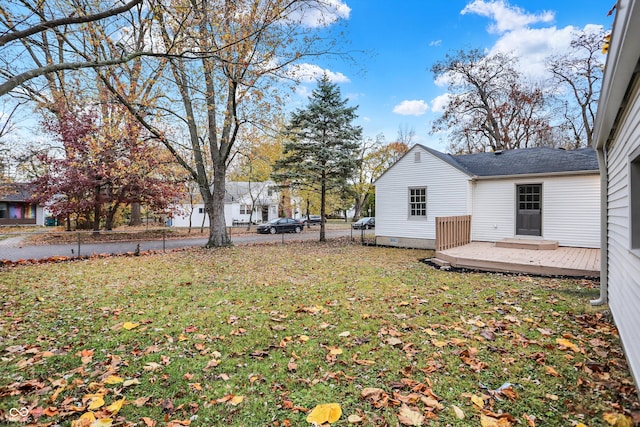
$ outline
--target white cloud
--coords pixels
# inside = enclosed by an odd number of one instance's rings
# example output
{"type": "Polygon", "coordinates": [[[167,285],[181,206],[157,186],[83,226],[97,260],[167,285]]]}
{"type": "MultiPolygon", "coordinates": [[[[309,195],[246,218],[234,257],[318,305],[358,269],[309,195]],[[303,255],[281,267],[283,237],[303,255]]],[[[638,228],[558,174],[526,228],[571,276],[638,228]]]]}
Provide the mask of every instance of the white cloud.
{"type": "Polygon", "coordinates": [[[441,38],[440,40],[435,40],[430,42],[429,45],[429,46],[433,47],[437,47],[441,46],[442,42],[441,38]]]}
{"type": "Polygon", "coordinates": [[[447,94],[443,94],[438,96],[431,101],[431,107],[432,111],[436,113],[443,113],[449,102],[450,96],[447,92],[447,94]]]}
{"type": "MultiPolygon", "coordinates": [[[[545,64],[546,57],[557,54],[565,54],[569,49],[572,33],[580,31],[602,31],[602,27],[597,25],[587,25],[582,29],[571,26],[560,28],[540,25],[535,29],[530,24],[550,24],[554,19],[554,12],[548,11],[534,14],[512,5],[504,0],[487,1],[483,0],[474,0],[462,10],[460,14],[475,14],[489,18],[492,22],[487,31],[500,34],[499,38],[489,50],[489,54],[500,52],[512,54],[519,60],[520,71],[528,77],[534,80],[541,80],[548,77],[545,64]]],[[[444,77],[437,85],[444,86],[447,81],[444,77]]]]}
{"type": "Polygon", "coordinates": [[[407,115],[420,116],[426,113],[429,107],[424,100],[404,100],[393,108],[393,112],[397,114],[403,115],[407,115]]]}
{"type": "Polygon", "coordinates": [[[322,68],[313,64],[305,63],[303,64],[296,64],[288,69],[287,73],[291,78],[307,83],[315,82],[321,78],[325,74],[328,76],[330,81],[334,83],[349,83],[350,79],[340,72],[334,72],[330,70],[322,68]]]}
{"type": "Polygon", "coordinates": [[[505,32],[527,27],[528,25],[536,23],[549,23],[553,21],[555,16],[553,12],[545,11],[538,14],[531,14],[516,6],[512,6],[507,2],[503,0],[492,1],[474,0],[465,7],[460,13],[463,14],[471,13],[490,18],[494,21],[488,28],[489,32],[501,34],[505,32]]]}
{"type": "Polygon", "coordinates": [[[292,14],[291,19],[293,21],[301,22],[304,25],[311,28],[322,27],[330,25],[342,19],[348,19],[350,15],[351,9],[348,5],[340,0],[323,0],[325,1],[314,3],[314,6],[308,7],[301,9],[292,14]]]}
{"type": "Polygon", "coordinates": [[[525,28],[505,33],[491,48],[490,53],[503,52],[511,53],[519,59],[520,71],[528,77],[534,80],[540,80],[548,77],[545,62],[550,55],[566,55],[571,51],[570,44],[574,32],[603,32],[603,27],[599,25],[588,25],[583,28],[568,26],[561,28],[552,27],[536,29],[525,28]]]}

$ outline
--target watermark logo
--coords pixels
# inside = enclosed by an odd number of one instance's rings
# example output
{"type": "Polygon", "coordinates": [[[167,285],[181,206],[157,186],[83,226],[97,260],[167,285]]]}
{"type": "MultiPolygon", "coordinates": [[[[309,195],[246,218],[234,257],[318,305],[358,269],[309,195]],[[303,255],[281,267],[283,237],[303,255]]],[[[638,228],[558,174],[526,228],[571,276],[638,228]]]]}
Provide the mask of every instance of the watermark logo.
{"type": "Polygon", "coordinates": [[[14,408],[16,407],[9,409],[9,417],[12,418],[24,418],[28,416],[29,414],[29,409],[25,407],[19,408],[14,408]]]}

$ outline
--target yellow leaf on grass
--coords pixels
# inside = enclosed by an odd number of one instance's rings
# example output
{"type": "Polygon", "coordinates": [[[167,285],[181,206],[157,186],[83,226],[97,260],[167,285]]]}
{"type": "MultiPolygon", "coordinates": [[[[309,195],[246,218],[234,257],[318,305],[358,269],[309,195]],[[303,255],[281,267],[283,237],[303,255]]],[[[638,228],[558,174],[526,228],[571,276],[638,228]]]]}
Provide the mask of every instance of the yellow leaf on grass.
{"type": "Polygon", "coordinates": [[[123,328],[127,330],[131,330],[139,326],[139,323],[126,322],[123,324],[123,328]]]}
{"type": "Polygon", "coordinates": [[[306,422],[313,423],[319,425],[326,423],[331,423],[335,422],[339,419],[342,414],[341,406],[337,403],[329,403],[327,404],[322,404],[318,405],[310,412],[306,418],[306,422]]]}
{"type": "Polygon", "coordinates": [[[570,349],[575,352],[580,352],[581,350],[578,346],[567,339],[563,338],[557,338],[556,341],[561,347],[565,347],[570,349]]]}
{"type": "Polygon", "coordinates": [[[240,404],[244,399],[244,396],[239,395],[235,395],[227,402],[230,404],[234,406],[236,406],[240,404]]]}
{"type": "Polygon", "coordinates": [[[109,418],[105,418],[103,419],[99,419],[91,423],[90,427],[111,427],[113,423],[113,420],[109,418]]]}
{"type": "Polygon", "coordinates": [[[96,397],[92,397],[90,401],[87,409],[90,411],[96,410],[103,406],[105,403],[103,397],[99,395],[94,396],[96,397]]]}
{"type": "Polygon", "coordinates": [[[480,397],[472,394],[471,399],[474,405],[481,409],[484,408],[484,400],[480,397]]]}
{"type": "Polygon", "coordinates": [[[111,385],[118,384],[124,382],[123,378],[120,377],[116,375],[110,375],[109,377],[105,378],[106,379],[102,382],[105,384],[111,385]]]}
{"type": "Polygon", "coordinates": [[[457,419],[464,419],[465,417],[465,415],[463,411],[457,406],[456,405],[452,405],[452,408],[457,419]]]}
{"type": "Polygon", "coordinates": [[[123,387],[128,387],[134,385],[139,385],[140,383],[139,379],[135,378],[136,379],[127,380],[123,382],[123,387]]]}
{"type": "Polygon", "coordinates": [[[330,351],[329,353],[332,355],[339,355],[343,353],[342,349],[341,349],[337,347],[329,347],[330,351]]]}
{"type": "Polygon", "coordinates": [[[125,399],[124,398],[114,402],[105,409],[112,415],[114,415],[118,413],[122,407],[124,403],[125,399]]]}
{"type": "Polygon", "coordinates": [[[71,423],[71,427],[90,427],[92,423],[96,420],[95,416],[93,412],[86,412],[77,420],[72,421],[71,423]]]}
{"type": "Polygon", "coordinates": [[[605,413],[603,416],[604,420],[610,425],[616,427],[633,427],[633,422],[631,418],[623,414],[615,413],[605,413]]]}

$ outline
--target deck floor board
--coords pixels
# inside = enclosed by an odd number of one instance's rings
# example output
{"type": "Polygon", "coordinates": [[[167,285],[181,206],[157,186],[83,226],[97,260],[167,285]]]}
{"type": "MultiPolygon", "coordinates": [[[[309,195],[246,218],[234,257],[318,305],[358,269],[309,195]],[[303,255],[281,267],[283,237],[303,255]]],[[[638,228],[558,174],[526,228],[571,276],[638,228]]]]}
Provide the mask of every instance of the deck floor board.
{"type": "Polygon", "coordinates": [[[599,277],[600,249],[565,247],[560,247],[554,250],[540,250],[501,248],[490,242],[472,242],[468,244],[442,251],[436,251],[436,258],[449,262],[452,267],[474,269],[480,270],[556,276],[599,277]]]}

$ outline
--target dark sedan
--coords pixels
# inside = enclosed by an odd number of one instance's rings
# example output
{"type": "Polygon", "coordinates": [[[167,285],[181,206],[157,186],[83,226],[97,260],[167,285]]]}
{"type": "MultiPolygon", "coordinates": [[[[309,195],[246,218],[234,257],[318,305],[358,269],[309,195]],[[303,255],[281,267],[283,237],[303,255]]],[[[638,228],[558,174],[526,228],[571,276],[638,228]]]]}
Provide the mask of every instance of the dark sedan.
{"type": "Polygon", "coordinates": [[[290,233],[300,233],[303,228],[303,224],[298,220],[290,218],[276,218],[260,225],[255,229],[259,233],[268,233],[272,234],[289,232],[290,233]]]}
{"type": "Polygon", "coordinates": [[[365,217],[352,224],[352,228],[355,229],[365,229],[367,230],[375,227],[375,218],[373,217],[365,217]]]}

